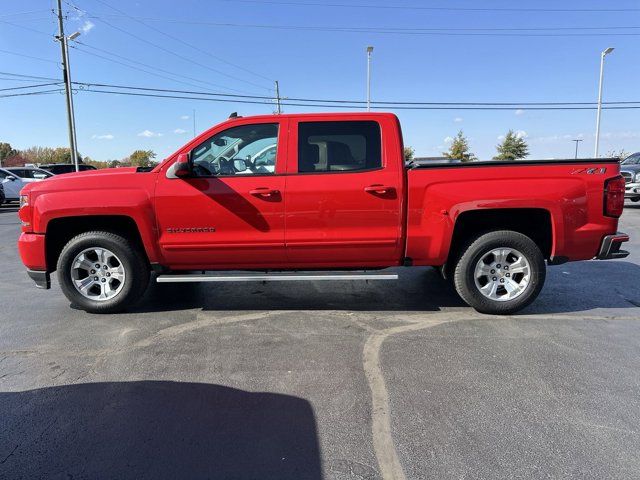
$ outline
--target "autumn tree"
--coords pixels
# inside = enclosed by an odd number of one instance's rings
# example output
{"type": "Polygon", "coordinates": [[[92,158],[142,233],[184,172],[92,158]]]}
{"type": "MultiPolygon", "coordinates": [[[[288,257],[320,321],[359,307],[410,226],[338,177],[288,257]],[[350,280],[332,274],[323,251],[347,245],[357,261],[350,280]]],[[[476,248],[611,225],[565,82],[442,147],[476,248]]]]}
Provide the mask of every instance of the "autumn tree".
{"type": "Polygon", "coordinates": [[[512,161],[525,158],[529,155],[528,146],[523,136],[516,133],[512,130],[509,130],[502,142],[496,147],[498,154],[492,159],[496,160],[507,161],[512,161]]]}
{"type": "Polygon", "coordinates": [[[136,150],[129,156],[128,161],[131,166],[142,167],[146,167],[150,166],[154,163],[153,160],[156,156],[155,152],[151,150],[136,150]]]}
{"type": "Polygon", "coordinates": [[[476,156],[470,152],[468,141],[464,134],[461,129],[453,140],[448,151],[442,153],[446,158],[458,160],[462,162],[468,162],[476,160],[476,156]]]}
{"type": "Polygon", "coordinates": [[[0,142],[0,166],[2,166],[4,161],[9,158],[17,155],[19,153],[8,143],[4,142],[0,142]]]}
{"type": "Polygon", "coordinates": [[[409,161],[413,160],[415,152],[414,148],[410,146],[405,146],[404,149],[404,157],[405,161],[409,162],[409,161]]]}

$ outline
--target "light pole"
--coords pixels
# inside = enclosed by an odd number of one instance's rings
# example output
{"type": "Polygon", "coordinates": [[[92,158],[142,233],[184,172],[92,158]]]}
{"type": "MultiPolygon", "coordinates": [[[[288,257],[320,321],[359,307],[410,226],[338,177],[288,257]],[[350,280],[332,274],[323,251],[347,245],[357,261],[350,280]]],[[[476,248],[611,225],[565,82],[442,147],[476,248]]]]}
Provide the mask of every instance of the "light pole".
{"type": "Polygon", "coordinates": [[[581,142],[584,140],[580,139],[574,139],[573,142],[575,142],[575,157],[573,158],[577,159],[578,157],[578,148],[579,142],[581,142]]]}
{"type": "Polygon", "coordinates": [[[371,93],[371,60],[372,54],[374,47],[369,45],[366,50],[367,54],[367,111],[370,111],[371,93]]]}
{"type": "Polygon", "coordinates": [[[604,62],[606,55],[610,54],[614,49],[613,47],[609,47],[602,51],[601,55],[600,71],[599,84],[598,103],[597,112],[596,135],[595,142],[595,151],[594,156],[596,159],[599,155],[599,148],[600,126],[601,119],[602,101],[603,79],[604,66],[604,62]]]}

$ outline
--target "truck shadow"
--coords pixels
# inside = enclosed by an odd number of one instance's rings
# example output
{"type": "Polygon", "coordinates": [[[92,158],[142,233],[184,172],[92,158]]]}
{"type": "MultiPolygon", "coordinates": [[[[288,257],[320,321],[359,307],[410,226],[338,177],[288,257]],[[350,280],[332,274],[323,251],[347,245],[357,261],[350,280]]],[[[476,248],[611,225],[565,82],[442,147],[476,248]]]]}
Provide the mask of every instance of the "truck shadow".
{"type": "Polygon", "coordinates": [[[268,393],[253,393],[217,385],[158,381],[77,384],[17,392],[0,392],[0,478],[117,478],[121,479],[206,478],[226,478],[321,479],[320,453],[313,410],[308,401],[292,396],[268,393]]]}
{"type": "MultiPolygon", "coordinates": [[[[451,285],[443,280],[434,268],[399,268],[400,281],[341,282],[259,283],[152,284],[141,302],[128,310],[132,313],[170,311],[197,308],[214,311],[255,310],[293,310],[400,311],[439,311],[444,308],[466,307],[451,285]]],[[[640,306],[640,290],[637,286],[640,279],[640,266],[630,262],[620,261],[591,261],[571,263],[548,268],[547,281],[539,298],[522,312],[529,314],[578,312],[600,308],[632,308],[640,306]]]]}

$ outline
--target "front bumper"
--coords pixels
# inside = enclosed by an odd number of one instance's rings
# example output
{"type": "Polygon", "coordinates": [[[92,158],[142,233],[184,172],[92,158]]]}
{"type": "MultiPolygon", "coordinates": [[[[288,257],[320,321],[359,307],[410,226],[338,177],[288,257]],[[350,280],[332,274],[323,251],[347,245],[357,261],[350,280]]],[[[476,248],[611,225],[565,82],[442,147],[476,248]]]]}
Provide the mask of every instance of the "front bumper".
{"type": "Polygon", "coordinates": [[[625,193],[624,198],[628,199],[639,198],[640,198],[640,183],[629,183],[625,185],[625,193]]]}
{"type": "Polygon", "coordinates": [[[629,240],[629,235],[619,232],[613,235],[607,235],[603,238],[599,252],[596,258],[601,260],[625,258],[629,255],[630,252],[620,249],[621,245],[629,240]]]}

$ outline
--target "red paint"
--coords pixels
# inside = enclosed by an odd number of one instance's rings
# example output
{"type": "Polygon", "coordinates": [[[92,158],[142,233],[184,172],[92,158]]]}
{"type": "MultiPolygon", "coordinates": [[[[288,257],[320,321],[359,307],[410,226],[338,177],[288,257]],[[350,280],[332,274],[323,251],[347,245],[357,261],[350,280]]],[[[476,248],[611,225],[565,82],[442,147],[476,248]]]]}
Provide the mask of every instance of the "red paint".
{"type": "Polygon", "coordinates": [[[29,184],[22,192],[29,195],[29,206],[19,216],[30,221],[18,243],[23,261],[30,269],[44,269],[47,226],[52,219],[71,216],[86,217],[89,230],[92,215],[114,215],[131,217],[138,228],[149,260],[172,269],[276,269],[386,267],[400,265],[409,256],[415,265],[441,265],[446,261],[456,221],[465,212],[489,209],[536,208],[548,211],[552,221],[552,256],[578,260],[594,258],[604,235],[616,233],[619,213],[617,186],[618,164],[604,162],[499,166],[454,166],[406,170],[402,154],[402,137],[397,118],[391,114],[356,113],[264,116],[231,119],[201,134],[148,173],[129,168],[76,173],[29,184]],[[186,161],[188,153],[206,139],[232,126],[260,123],[279,123],[279,132],[275,174],[196,178],[167,178],[167,170],[177,161],[186,161]],[[377,121],[382,135],[382,167],[365,171],[342,171],[298,173],[298,122],[341,121],[377,121]]]}

